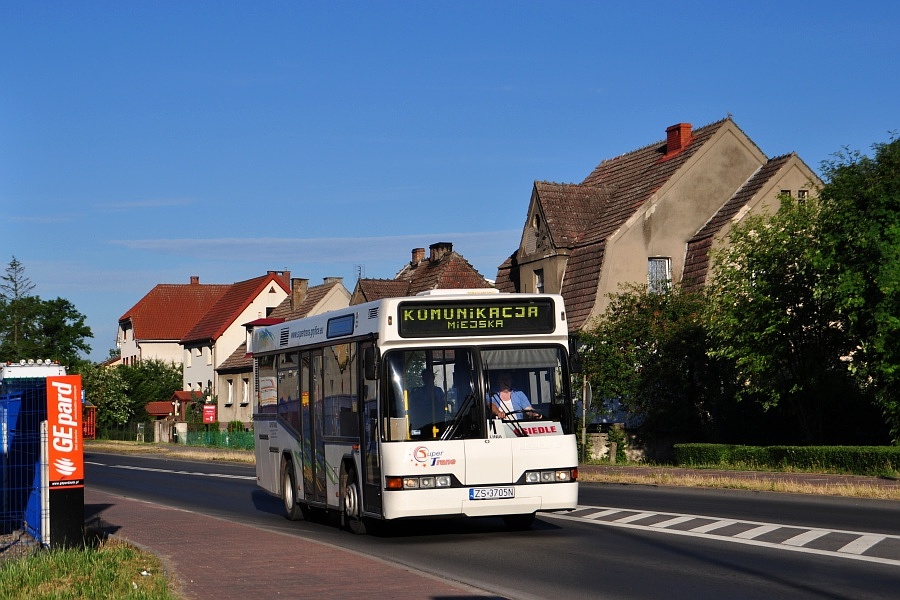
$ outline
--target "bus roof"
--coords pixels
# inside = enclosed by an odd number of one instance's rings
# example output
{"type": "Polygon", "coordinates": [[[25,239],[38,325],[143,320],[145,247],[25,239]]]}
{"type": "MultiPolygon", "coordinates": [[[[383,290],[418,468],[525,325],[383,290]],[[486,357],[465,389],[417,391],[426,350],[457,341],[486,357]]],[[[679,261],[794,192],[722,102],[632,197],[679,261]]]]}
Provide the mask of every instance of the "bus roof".
{"type": "Polygon", "coordinates": [[[250,349],[252,354],[264,354],[294,347],[311,346],[340,339],[366,336],[377,337],[381,345],[425,343],[474,343],[472,339],[502,338],[511,339],[529,336],[564,343],[568,336],[565,311],[562,297],[554,294],[512,294],[480,290],[442,290],[414,296],[387,298],[343,308],[317,315],[254,329],[250,349]]]}

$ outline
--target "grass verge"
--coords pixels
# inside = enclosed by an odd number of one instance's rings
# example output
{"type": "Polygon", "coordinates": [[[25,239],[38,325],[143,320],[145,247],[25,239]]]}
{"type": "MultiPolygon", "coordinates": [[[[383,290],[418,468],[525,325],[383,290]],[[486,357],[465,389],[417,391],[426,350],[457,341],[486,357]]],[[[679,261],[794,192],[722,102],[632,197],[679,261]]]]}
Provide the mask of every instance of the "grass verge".
{"type": "Polygon", "coordinates": [[[142,600],[175,600],[179,598],[165,575],[160,559],[154,555],[117,540],[108,539],[93,547],[46,550],[0,563],[0,598],[18,599],[91,600],[135,599],[142,600]]]}
{"type": "Polygon", "coordinates": [[[890,500],[900,500],[900,487],[886,487],[856,483],[835,483],[823,484],[794,481],[790,479],[770,478],[734,477],[698,474],[673,474],[662,472],[650,472],[643,474],[604,472],[597,473],[579,472],[579,481],[618,484],[633,484],[728,489],[802,494],[890,500]]]}

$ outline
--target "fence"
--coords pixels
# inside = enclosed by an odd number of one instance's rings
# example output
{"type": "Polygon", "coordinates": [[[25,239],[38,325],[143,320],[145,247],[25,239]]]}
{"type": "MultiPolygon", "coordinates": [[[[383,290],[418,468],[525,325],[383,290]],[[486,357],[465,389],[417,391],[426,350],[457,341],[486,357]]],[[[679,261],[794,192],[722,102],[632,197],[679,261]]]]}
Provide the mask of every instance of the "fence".
{"type": "Polygon", "coordinates": [[[152,423],[140,421],[135,421],[122,424],[106,425],[96,424],[96,439],[101,440],[130,441],[135,441],[153,443],[157,441],[155,437],[155,431],[152,423]]]}
{"type": "Polygon", "coordinates": [[[97,440],[140,441],[149,443],[164,442],[174,439],[179,443],[191,446],[213,447],[244,450],[252,450],[254,446],[254,439],[252,431],[223,431],[216,429],[207,429],[205,425],[187,425],[188,429],[185,440],[181,434],[165,439],[156,439],[157,429],[153,423],[137,422],[132,422],[124,424],[112,425],[97,425],[97,440]]]}
{"type": "Polygon", "coordinates": [[[42,432],[41,423],[47,419],[46,398],[46,380],[42,378],[15,378],[0,380],[0,485],[0,553],[4,554],[17,545],[41,545],[42,527],[49,518],[49,510],[42,501],[42,475],[47,469],[46,457],[41,456],[42,436],[46,436],[46,431],[42,432]]]}
{"type": "Polygon", "coordinates": [[[187,436],[187,445],[192,446],[200,446],[226,448],[240,450],[252,450],[254,447],[254,441],[253,432],[240,431],[234,432],[216,430],[208,431],[199,430],[197,431],[188,431],[187,436]]]}

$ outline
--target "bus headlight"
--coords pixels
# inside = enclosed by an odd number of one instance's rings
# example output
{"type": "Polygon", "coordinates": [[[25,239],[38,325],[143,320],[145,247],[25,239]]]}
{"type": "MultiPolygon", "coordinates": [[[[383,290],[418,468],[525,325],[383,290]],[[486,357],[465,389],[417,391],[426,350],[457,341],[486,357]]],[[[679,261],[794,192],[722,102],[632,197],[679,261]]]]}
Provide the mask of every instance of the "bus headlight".
{"type": "Polygon", "coordinates": [[[436,475],[434,476],[410,477],[387,477],[386,489],[424,489],[449,488],[453,486],[453,479],[451,475],[436,475]]]}
{"type": "Polygon", "coordinates": [[[524,478],[526,484],[543,483],[549,483],[568,482],[575,481],[577,477],[577,471],[573,469],[556,469],[558,470],[527,471],[524,478]]]}

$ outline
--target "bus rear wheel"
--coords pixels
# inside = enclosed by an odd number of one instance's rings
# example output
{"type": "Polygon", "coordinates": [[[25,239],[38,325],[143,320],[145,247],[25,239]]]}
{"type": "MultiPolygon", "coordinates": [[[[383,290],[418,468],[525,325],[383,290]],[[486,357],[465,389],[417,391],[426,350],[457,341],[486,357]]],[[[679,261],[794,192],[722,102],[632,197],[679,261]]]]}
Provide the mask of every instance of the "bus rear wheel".
{"type": "Polygon", "coordinates": [[[362,515],[360,487],[358,482],[358,478],[354,469],[349,469],[346,474],[346,480],[342,502],[342,508],[344,524],[354,534],[362,535],[367,533],[366,522],[362,515]]]}
{"type": "Polygon", "coordinates": [[[301,505],[297,502],[296,491],[297,490],[294,472],[291,461],[285,461],[282,466],[282,497],[286,518],[293,521],[300,520],[304,515],[301,505]]]}

